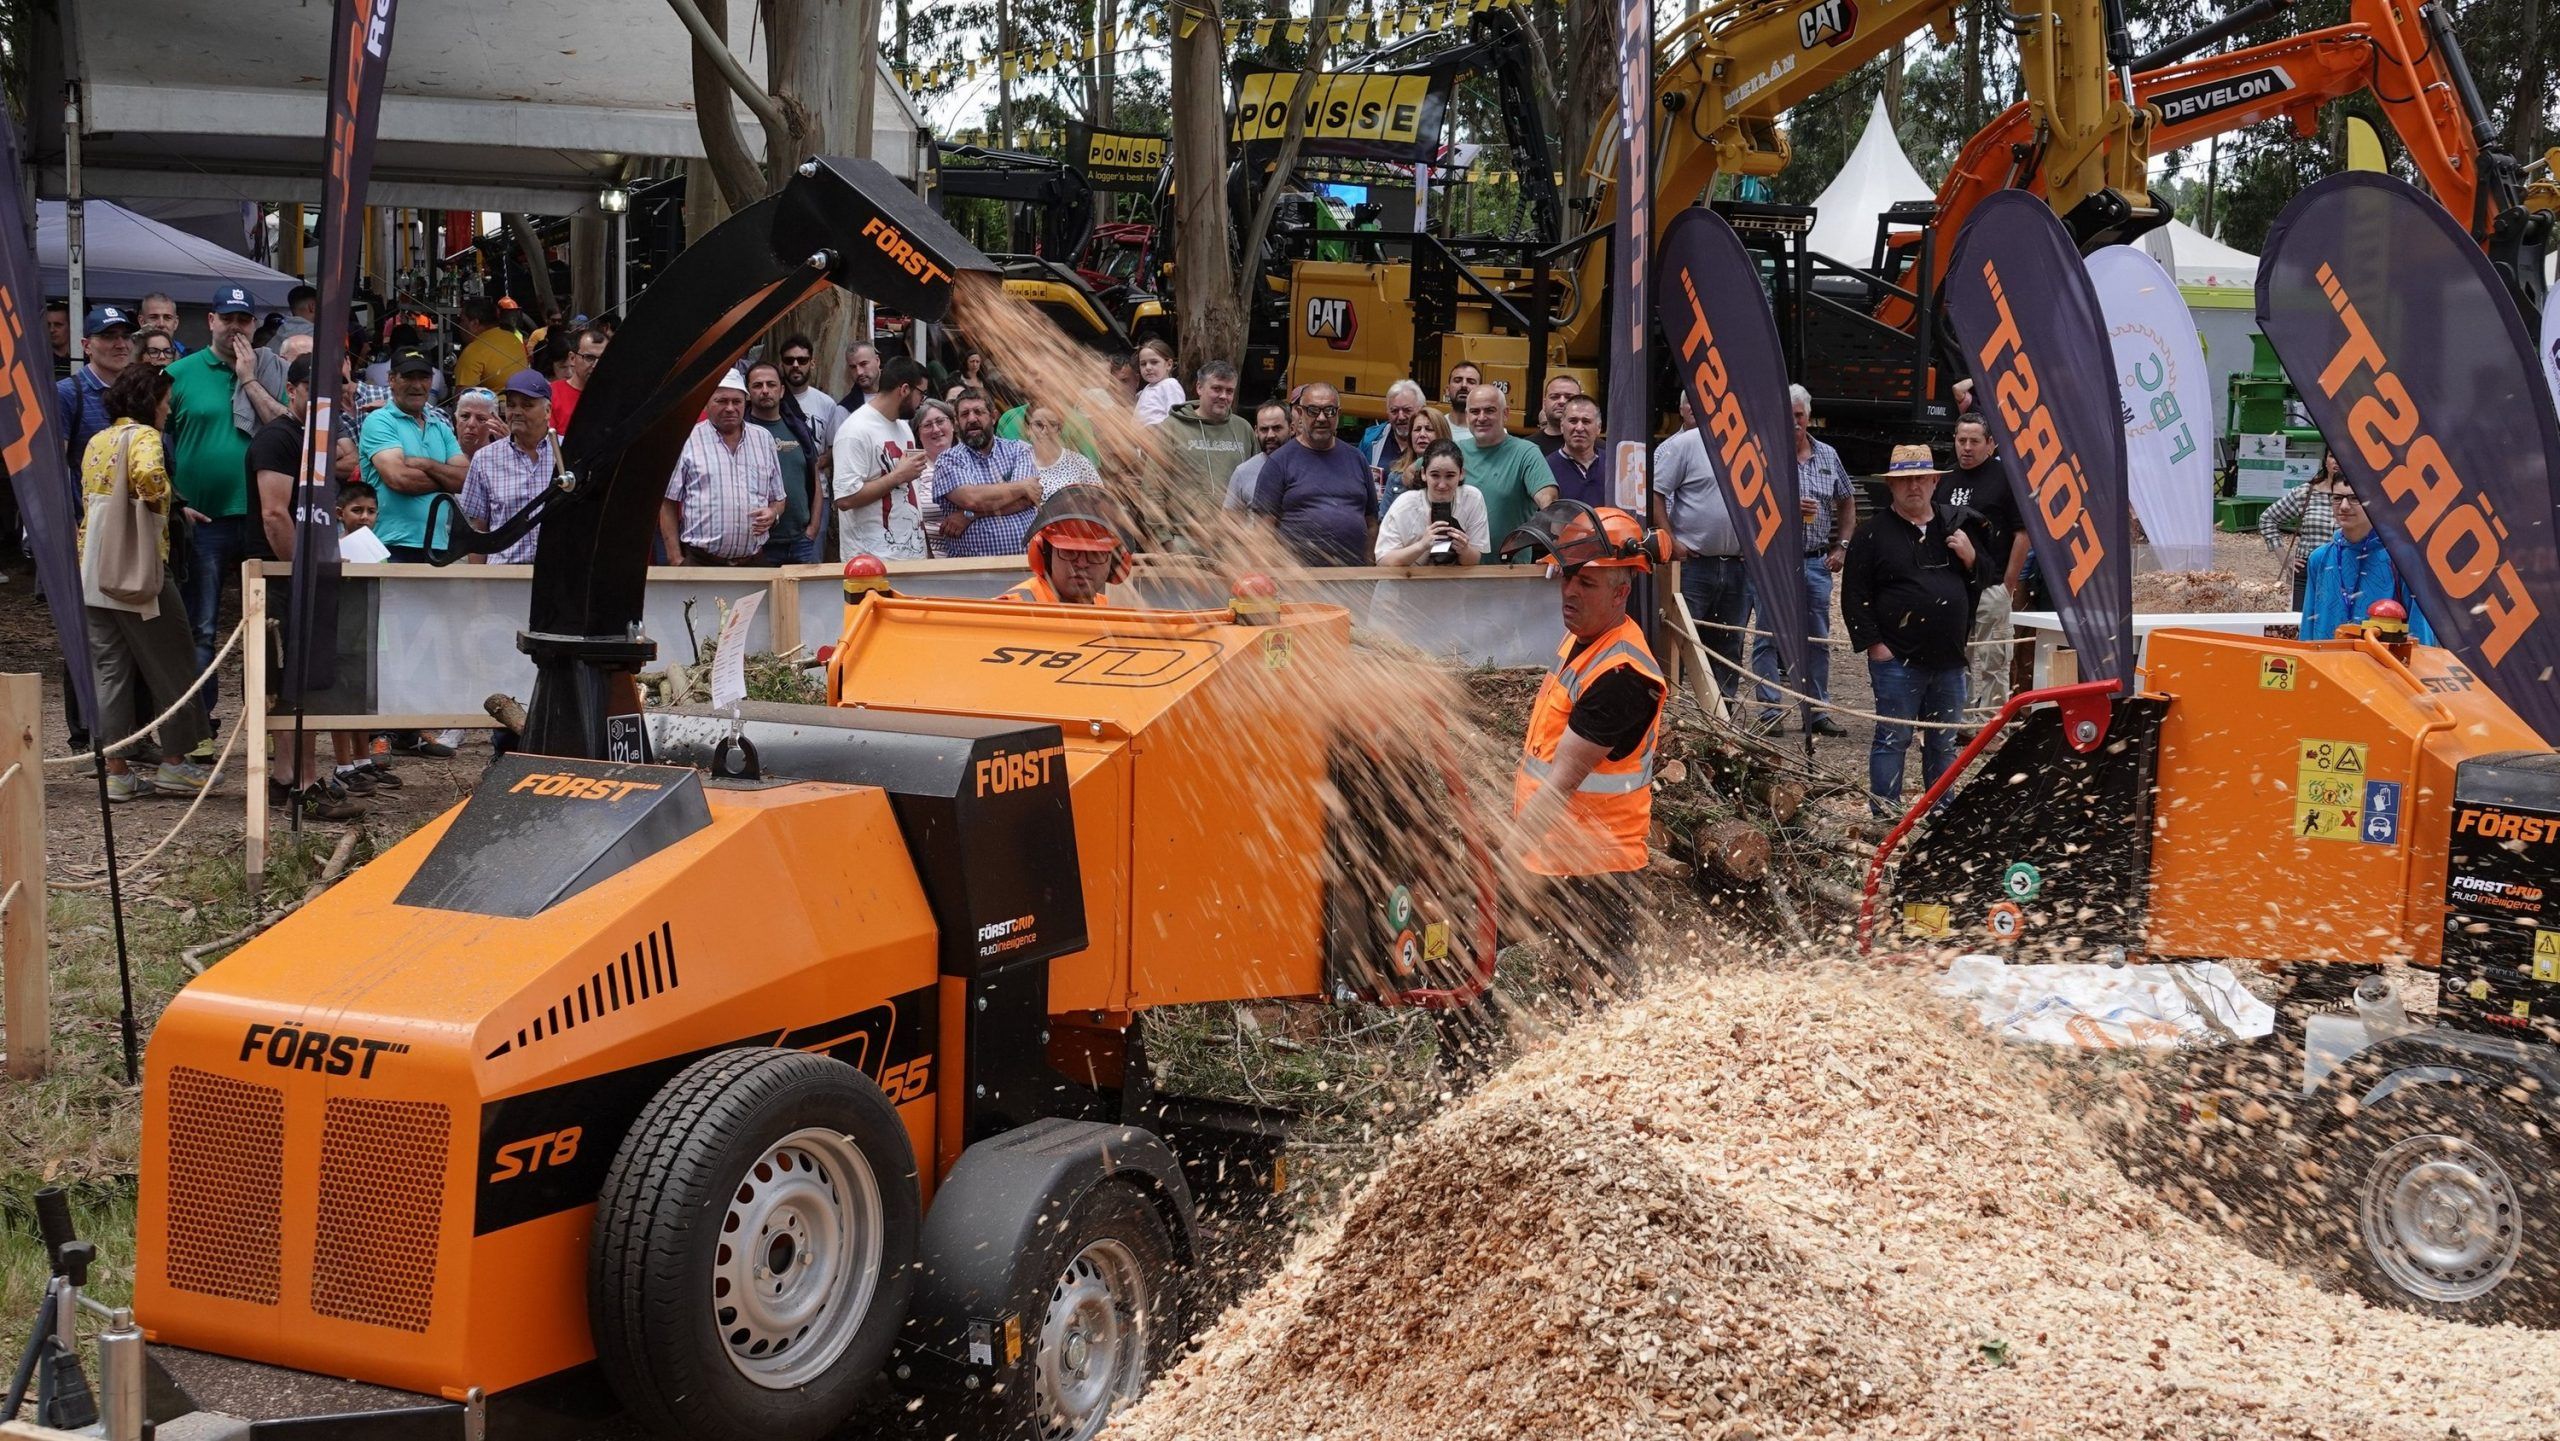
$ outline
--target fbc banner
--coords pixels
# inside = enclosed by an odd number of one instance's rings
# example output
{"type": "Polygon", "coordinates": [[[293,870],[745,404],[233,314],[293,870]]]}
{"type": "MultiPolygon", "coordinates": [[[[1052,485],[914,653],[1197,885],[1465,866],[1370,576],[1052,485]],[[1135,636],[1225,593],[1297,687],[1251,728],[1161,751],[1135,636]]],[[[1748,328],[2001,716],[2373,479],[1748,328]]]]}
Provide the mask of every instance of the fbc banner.
{"type": "Polygon", "coordinates": [[[2257,319],[2368,511],[2400,575],[2440,639],[2546,740],[2560,741],[2560,563],[2554,556],[2554,470],[2560,444],[2533,338],[2484,252],[2439,204],[2387,174],[2352,172],[2324,178],[2289,203],[2268,233],[2257,284],[2257,319]]]}
{"type": "Polygon", "coordinates": [[[1657,314],[1677,375],[1688,396],[1737,533],[1743,541],[1746,571],[1790,677],[1805,675],[1809,625],[1791,403],[1779,333],[1766,301],[1757,265],[1724,218],[1703,207],[1682,210],[1665,229],[1656,280],[1657,314]]]}
{"type": "Polygon", "coordinates": [[[2079,252],[2044,200],[2026,190],[1997,191],[1975,209],[1957,242],[1944,290],[1950,320],[2028,533],[2037,566],[2052,594],[2083,678],[2131,682],[2134,656],[2130,601],[2130,539],[2122,404],[2107,326],[2079,252]]]}
{"type": "Polygon", "coordinates": [[[2088,255],[2085,263],[2106,321],[2116,367],[2127,448],[2129,494],[2153,553],[2164,570],[2199,571],[2211,568],[2215,478],[2209,389],[2200,337],[2176,284],[2155,258],[2128,246],[2110,245],[2088,255]]]}
{"type": "Polygon", "coordinates": [[[1281,142],[1287,133],[1293,101],[1304,111],[1302,152],[1313,155],[1368,157],[1410,163],[1430,163],[1438,157],[1453,78],[1449,72],[1321,72],[1301,94],[1299,71],[1240,68],[1230,140],[1241,144],[1281,142]]]}
{"type": "Polygon", "coordinates": [[[1068,123],[1068,162],[1083,174],[1090,188],[1099,192],[1153,193],[1170,155],[1167,137],[1092,127],[1079,122],[1068,123]]]}

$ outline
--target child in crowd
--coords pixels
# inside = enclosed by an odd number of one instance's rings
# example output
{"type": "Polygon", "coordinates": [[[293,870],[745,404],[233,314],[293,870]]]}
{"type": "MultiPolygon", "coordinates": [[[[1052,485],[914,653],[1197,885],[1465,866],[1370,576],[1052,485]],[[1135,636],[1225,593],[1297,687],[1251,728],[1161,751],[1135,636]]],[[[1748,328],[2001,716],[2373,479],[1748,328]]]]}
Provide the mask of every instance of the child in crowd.
{"type": "Polygon", "coordinates": [[[364,481],[356,480],[342,483],[335,512],[344,534],[371,528],[378,517],[378,500],[373,487],[364,481]]]}
{"type": "Polygon", "coordinates": [[[1176,406],[1186,403],[1188,397],[1180,381],[1174,376],[1175,362],[1171,349],[1160,339],[1148,339],[1138,353],[1139,375],[1142,385],[1135,403],[1137,417],[1145,425],[1160,425],[1176,406]]]}

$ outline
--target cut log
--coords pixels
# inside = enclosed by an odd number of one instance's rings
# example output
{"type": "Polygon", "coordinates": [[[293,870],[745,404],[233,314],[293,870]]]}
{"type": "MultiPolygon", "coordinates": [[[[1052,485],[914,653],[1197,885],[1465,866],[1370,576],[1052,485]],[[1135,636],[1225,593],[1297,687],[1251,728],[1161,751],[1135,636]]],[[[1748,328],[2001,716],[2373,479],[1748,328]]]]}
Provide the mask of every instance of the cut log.
{"type": "Polygon", "coordinates": [[[1765,806],[1772,818],[1782,823],[1792,821],[1801,810],[1805,799],[1806,787],[1799,781],[1777,776],[1757,776],[1748,785],[1750,795],[1765,806]]]}
{"type": "Polygon", "coordinates": [[[1731,880],[1747,882],[1758,881],[1768,873],[1771,850],[1769,839],[1760,829],[1746,821],[1728,820],[1707,823],[1696,831],[1694,845],[1701,866],[1731,880]]]}

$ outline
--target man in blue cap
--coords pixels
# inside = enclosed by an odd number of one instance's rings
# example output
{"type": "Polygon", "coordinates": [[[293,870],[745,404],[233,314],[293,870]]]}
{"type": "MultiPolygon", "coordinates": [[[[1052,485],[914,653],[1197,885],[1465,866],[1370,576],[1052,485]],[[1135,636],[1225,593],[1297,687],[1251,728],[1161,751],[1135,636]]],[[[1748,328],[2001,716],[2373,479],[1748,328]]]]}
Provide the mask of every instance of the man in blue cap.
{"type": "MultiPolygon", "coordinates": [[[[173,479],[192,526],[191,558],[182,595],[196,643],[199,667],[211,662],[215,622],[223,586],[236,579],[242,560],[251,553],[257,520],[248,495],[248,443],[258,426],[287,410],[286,363],[270,351],[255,349],[256,305],[244,287],[221,286],[212,298],[209,345],[168,365],[171,383],[169,429],[174,444],[173,479]]],[[[219,680],[202,691],[209,716],[215,709],[219,680]]]]}
{"type": "MultiPolygon", "coordinates": [[[[532,368],[513,373],[501,390],[500,401],[507,434],[471,455],[458,501],[466,519],[483,533],[497,529],[556,481],[562,469],[551,431],[552,384],[532,368]]],[[[493,554],[470,559],[495,564],[531,564],[540,530],[536,526],[509,546],[493,554]]]]}
{"type": "Polygon", "coordinates": [[[109,303],[89,309],[83,326],[86,362],[75,366],[70,376],[57,382],[58,415],[63,416],[71,474],[76,478],[90,438],[109,426],[102,399],[107,389],[132,361],[135,322],[129,311],[109,303]]]}

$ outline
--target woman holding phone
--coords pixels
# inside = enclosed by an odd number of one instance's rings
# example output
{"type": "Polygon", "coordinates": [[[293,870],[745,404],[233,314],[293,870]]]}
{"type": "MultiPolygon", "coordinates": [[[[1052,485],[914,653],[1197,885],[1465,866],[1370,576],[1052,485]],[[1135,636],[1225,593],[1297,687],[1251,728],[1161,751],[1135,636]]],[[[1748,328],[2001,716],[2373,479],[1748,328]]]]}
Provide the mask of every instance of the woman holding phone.
{"type": "Polygon", "coordinates": [[[1441,439],[1423,453],[1421,486],[1399,494],[1380,524],[1373,561],[1381,566],[1476,565],[1490,546],[1487,512],[1480,492],[1464,484],[1465,456],[1454,443],[1441,439]]]}

